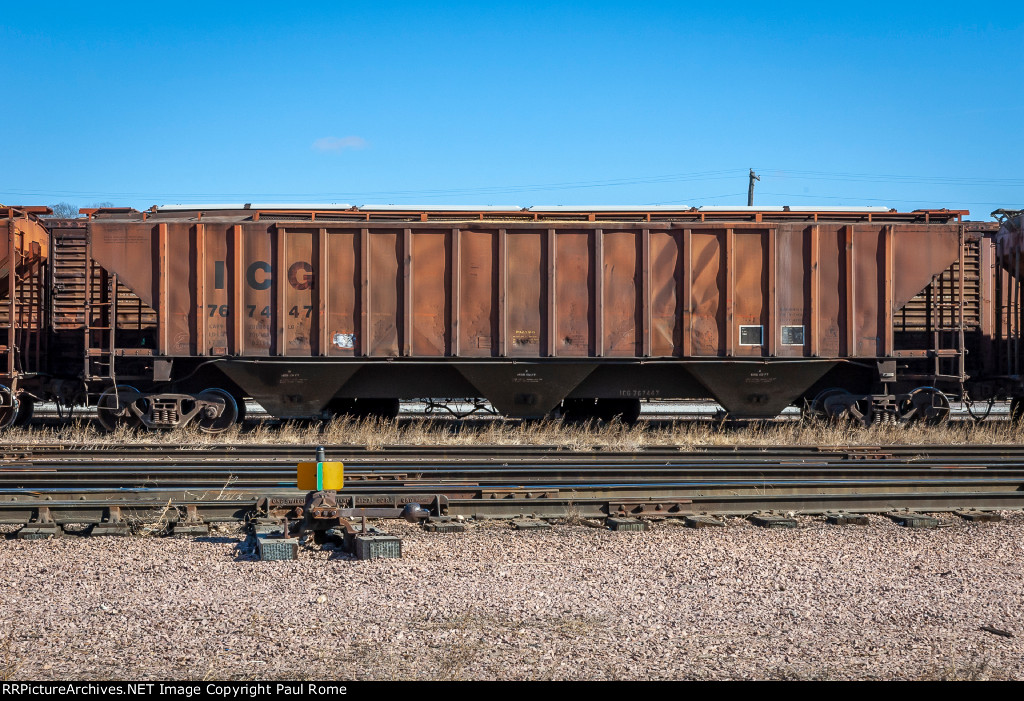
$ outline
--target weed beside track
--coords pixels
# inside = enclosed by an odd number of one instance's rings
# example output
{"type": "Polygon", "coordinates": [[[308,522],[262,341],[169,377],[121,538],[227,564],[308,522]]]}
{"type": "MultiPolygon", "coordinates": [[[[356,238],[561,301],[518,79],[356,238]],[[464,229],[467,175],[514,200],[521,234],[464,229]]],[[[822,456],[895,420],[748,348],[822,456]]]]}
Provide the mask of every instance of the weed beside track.
{"type": "Polygon", "coordinates": [[[978,423],[961,422],[939,427],[885,425],[863,428],[825,423],[756,423],[738,427],[686,421],[668,422],[642,422],[632,425],[615,422],[567,423],[559,420],[527,421],[508,420],[462,421],[431,419],[342,419],[321,423],[258,424],[254,426],[235,426],[221,434],[207,434],[194,427],[163,431],[143,431],[123,428],[104,434],[93,422],[79,420],[63,426],[41,426],[9,430],[0,435],[0,446],[52,444],[87,446],[115,446],[141,442],[176,446],[249,445],[308,445],[321,444],[358,446],[373,450],[391,446],[461,446],[472,445],[543,446],[582,451],[599,449],[626,452],[648,447],[676,447],[687,452],[713,446],[819,446],[823,447],[913,445],[1024,445],[1024,425],[1006,421],[978,423]]]}

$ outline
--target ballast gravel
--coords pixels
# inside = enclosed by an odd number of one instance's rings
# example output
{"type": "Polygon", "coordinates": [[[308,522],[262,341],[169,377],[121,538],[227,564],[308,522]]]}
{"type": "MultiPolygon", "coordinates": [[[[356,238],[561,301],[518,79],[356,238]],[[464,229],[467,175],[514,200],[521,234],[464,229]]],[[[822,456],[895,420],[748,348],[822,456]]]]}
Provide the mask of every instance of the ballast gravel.
{"type": "Polygon", "coordinates": [[[693,530],[669,521],[656,522],[648,532],[615,532],[578,525],[557,525],[548,531],[514,531],[507,522],[481,522],[464,533],[428,533],[403,522],[379,522],[378,527],[403,539],[403,558],[358,562],[332,549],[302,550],[298,562],[260,562],[244,550],[235,531],[192,540],[112,537],[0,542],[0,679],[78,680],[379,679],[1024,679],[1024,514],[1006,513],[1003,523],[967,523],[948,515],[949,528],[910,530],[877,515],[864,527],[831,527],[818,518],[800,517],[798,529],[762,529],[740,519],[726,519],[726,527],[693,530]]]}

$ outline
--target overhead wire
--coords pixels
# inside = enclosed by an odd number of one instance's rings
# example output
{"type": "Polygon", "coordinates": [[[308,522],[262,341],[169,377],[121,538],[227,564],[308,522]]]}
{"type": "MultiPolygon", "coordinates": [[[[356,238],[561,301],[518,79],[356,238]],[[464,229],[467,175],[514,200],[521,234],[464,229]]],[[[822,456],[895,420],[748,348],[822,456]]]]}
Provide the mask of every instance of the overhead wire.
{"type": "MultiPolygon", "coordinates": [[[[889,203],[901,202],[906,203],[949,205],[951,200],[934,200],[902,199],[893,197],[879,198],[844,195],[831,195],[766,192],[760,192],[757,194],[770,196],[812,199],[821,200],[825,199],[832,200],[844,200],[857,202],[866,201],[889,203]]],[[[964,205],[993,206],[1005,206],[1007,202],[967,202],[957,200],[957,204],[964,205]]]]}
{"type": "MultiPolygon", "coordinates": [[[[119,199],[190,200],[197,202],[223,200],[251,201],[263,199],[322,199],[338,201],[365,199],[379,199],[495,197],[526,193],[597,189],[676,183],[698,183],[747,177],[747,168],[702,171],[608,179],[601,179],[535,184],[524,183],[514,185],[379,191],[275,192],[183,192],[68,190],[52,190],[21,188],[0,192],[0,198],[9,200],[13,197],[68,198],[99,200],[119,199]]],[[[966,177],[962,176],[879,174],[769,168],[756,169],[777,181],[822,181],[957,186],[1024,187],[1024,178],[966,177]]],[[[842,196],[762,192],[758,195],[829,199],[854,199],[864,201],[914,201],[889,198],[870,198],[846,195],[842,196]]],[[[723,198],[742,195],[742,193],[709,196],[695,195],[684,200],[664,201],[660,204],[723,198]]],[[[1005,202],[969,202],[974,205],[999,205],[1005,202]]]]}
{"type": "Polygon", "coordinates": [[[854,173],[763,168],[754,168],[779,177],[795,176],[794,179],[811,180],[851,181],[856,182],[904,182],[916,184],[984,185],[1009,186],[1024,186],[1024,178],[1007,178],[948,176],[911,175],[854,173]]]}

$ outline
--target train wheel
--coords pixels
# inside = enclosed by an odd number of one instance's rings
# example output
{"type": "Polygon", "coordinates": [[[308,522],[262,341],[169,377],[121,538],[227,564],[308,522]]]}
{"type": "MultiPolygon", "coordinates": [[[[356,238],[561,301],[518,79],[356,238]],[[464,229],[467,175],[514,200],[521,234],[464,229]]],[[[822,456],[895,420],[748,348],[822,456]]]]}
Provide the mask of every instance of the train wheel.
{"type": "Polygon", "coordinates": [[[818,403],[825,419],[834,422],[848,422],[865,426],[869,423],[870,400],[857,397],[845,389],[833,388],[818,395],[822,399],[818,403]]]}
{"type": "Polygon", "coordinates": [[[221,433],[235,424],[239,416],[239,411],[237,403],[233,396],[225,390],[217,388],[211,388],[200,393],[197,398],[204,401],[223,406],[219,416],[213,415],[212,406],[200,411],[196,421],[200,429],[207,433],[221,433]],[[209,410],[210,414],[205,413],[209,410]]]}
{"type": "MultiPolygon", "coordinates": [[[[867,408],[864,406],[865,402],[861,400],[857,400],[841,405],[836,405],[833,410],[835,419],[839,421],[845,421],[850,422],[864,426],[868,425],[869,420],[867,408]]],[[[831,403],[835,406],[835,400],[831,403]]]]}
{"type": "Polygon", "coordinates": [[[944,393],[933,387],[921,387],[912,391],[900,405],[900,422],[919,421],[929,425],[939,425],[947,422],[950,414],[950,402],[944,393]]]}
{"type": "Polygon", "coordinates": [[[811,420],[823,421],[832,419],[836,417],[830,416],[826,409],[826,404],[827,400],[833,397],[838,397],[851,394],[847,390],[837,387],[833,387],[821,391],[809,404],[805,417],[811,420]]]}
{"type": "Polygon", "coordinates": [[[14,423],[19,413],[20,407],[20,402],[18,398],[11,389],[4,385],[0,385],[0,428],[6,428],[14,423]]]}
{"type": "Polygon", "coordinates": [[[125,385],[116,385],[103,391],[97,402],[96,409],[99,421],[106,431],[111,432],[121,425],[136,429],[142,422],[138,415],[130,409],[142,396],[140,392],[133,387],[125,385]]]}

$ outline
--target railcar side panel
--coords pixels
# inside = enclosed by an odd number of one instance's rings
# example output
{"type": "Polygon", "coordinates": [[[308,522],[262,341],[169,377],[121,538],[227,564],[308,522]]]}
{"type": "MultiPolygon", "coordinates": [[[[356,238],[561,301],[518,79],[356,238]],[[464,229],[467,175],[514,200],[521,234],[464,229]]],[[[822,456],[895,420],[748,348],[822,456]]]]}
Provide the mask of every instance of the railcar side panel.
{"type": "Polygon", "coordinates": [[[413,313],[412,326],[412,355],[426,357],[442,357],[449,354],[449,338],[451,297],[450,241],[451,231],[424,231],[412,233],[412,258],[415,262],[411,274],[413,313]]]}
{"type": "Polygon", "coordinates": [[[338,357],[349,357],[365,354],[365,337],[360,331],[362,262],[360,256],[360,243],[364,234],[359,230],[326,230],[323,248],[324,260],[318,267],[320,284],[325,288],[322,294],[326,302],[326,328],[328,339],[326,355],[338,357]]]}
{"type": "Polygon", "coordinates": [[[198,355],[222,356],[228,354],[231,348],[230,331],[237,323],[236,316],[243,310],[235,309],[230,296],[234,281],[229,279],[229,230],[222,226],[197,225],[193,230],[196,260],[190,274],[196,277],[197,283],[196,287],[194,325],[198,355]]]}
{"type": "Polygon", "coordinates": [[[273,259],[271,234],[244,226],[242,238],[242,254],[241,267],[244,277],[232,284],[241,284],[243,289],[244,317],[244,347],[246,356],[271,356],[276,348],[276,328],[280,322],[280,313],[273,303],[273,280],[270,263],[273,259]]]}
{"type": "Polygon", "coordinates": [[[737,230],[731,233],[727,229],[726,237],[732,236],[731,249],[731,260],[728,266],[733,272],[733,279],[727,281],[727,288],[724,292],[727,302],[727,309],[732,308],[732,319],[727,321],[731,344],[727,354],[738,357],[766,355],[767,341],[774,328],[767,317],[768,286],[773,276],[772,266],[775,262],[768,259],[768,235],[765,231],[737,230]]]}
{"type": "MultiPolygon", "coordinates": [[[[459,271],[454,282],[447,271],[446,290],[456,283],[458,288],[458,309],[453,311],[449,305],[441,333],[448,336],[446,329],[452,329],[458,339],[457,353],[449,343],[444,354],[471,357],[489,357],[497,355],[497,322],[499,311],[498,264],[499,232],[486,230],[455,229],[448,235],[458,240],[459,271]]],[[[424,267],[418,258],[416,264],[418,270],[437,270],[432,267],[424,267]]]]}
{"type": "Polygon", "coordinates": [[[593,354],[592,323],[594,313],[592,302],[594,292],[592,235],[586,231],[568,231],[558,233],[555,237],[556,274],[553,309],[556,315],[553,355],[561,357],[586,357],[593,354]]]}
{"type": "Polygon", "coordinates": [[[886,298],[884,273],[886,264],[885,243],[881,232],[876,228],[859,227],[852,232],[850,239],[853,250],[853,266],[850,273],[855,275],[853,288],[847,292],[852,294],[854,352],[856,356],[872,357],[885,355],[884,344],[886,324],[891,324],[891,310],[880,309],[886,298]]]}
{"type": "Polygon", "coordinates": [[[166,235],[168,252],[162,273],[155,272],[156,279],[161,285],[167,300],[165,307],[166,342],[169,350],[168,355],[177,356],[191,356],[197,354],[196,324],[194,318],[197,313],[195,301],[197,278],[193,251],[194,247],[193,227],[185,222],[167,223],[166,235]]]}
{"type": "Polygon", "coordinates": [[[892,315],[958,257],[956,227],[835,224],[644,229],[580,228],[480,228],[424,229],[242,225],[172,221],[159,223],[94,222],[92,236],[94,257],[145,303],[163,313],[160,351],[167,355],[438,357],[685,357],[705,357],[881,357],[893,352],[892,315]],[[152,256],[165,246],[166,257],[152,256]],[[240,326],[245,339],[234,339],[240,326]]]}
{"type": "Polygon", "coordinates": [[[545,280],[540,271],[546,271],[548,262],[547,248],[543,244],[543,232],[535,230],[510,231],[507,239],[508,253],[508,295],[506,299],[508,324],[509,356],[515,358],[536,358],[544,355],[549,343],[546,326],[543,322],[547,301],[545,280]]]}
{"type": "Polygon", "coordinates": [[[776,332],[772,340],[774,353],[781,357],[803,357],[810,354],[809,333],[811,328],[810,315],[810,295],[817,272],[810,267],[812,235],[809,227],[781,227],[774,231],[777,254],[774,279],[776,300],[774,310],[769,310],[769,321],[774,315],[776,323],[771,330],[776,332]]]}
{"type": "Polygon", "coordinates": [[[404,310],[402,290],[404,281],[403,248],[402,231],[372,231],[368,237],[369,272],[368,277],[368,308],[365,312],[369,317],[368,356],[399,356],[401,344],[405,339],[400,337],[399,320],[404,310]]]}
{"type": "Polygon", "coordinates": [[[313,355],[319,344],[319,295],[314,295],[316,282],[312,263],[314,259],[313,233],[309,231],[288,231],[282,234],[284,247],[282,264],[277,267],[278,274],[275,283],[283,292],[282,319],[284,323],[283,346],[282,355],[307,356],[313,355]]]}
{"type": "Polygon", "coordinates": [[[636,231],[613,231],[605,230],[603,237],[604,281],[603,285],[604,293],[603,318],[605,355],[612,357],[636,357],[642,353],[638,342],[641,328],[640,310],[640,297],[638,289],[638,267],[640,260],[640,241],[636,231]]]}
{"type": "Polygon", "coordinates": [[[651,281],[650,314],[652,330],[651,355],[658,357],[670,357],[682,355],[682,336],[681,293],[685,280],[683,274],[683,252],[681,248],[681,231],[650,231],[650,277],[651,281]]]}
{"type": "Polygon", "coordinates": [[[719,291],[725,288],[727,271],[724,259],[725,252],[721,236],[716,231],[692,231],[690,261],[692,282],[690,291],[692,302],[690,330],[692,355],[697,357],[706,356],[716,357],[725,355],[725,338],[721,331],[726,321],[724,300],[719,291]]]}
{"type": "Polygon", "coordinates": [[[813,322],[812,355],[819,357],[839,357],[852,354],[847,342],[846,306],[844,298],[844,281],[846,264],[845,243],[840,234],[834,227],[818,227],[817,246],[817,260],[812,259],[812,272],[817,269],[816,289],[812,290],[811,295],[816,296],[819,302],[817,313],[813,322]]]}

